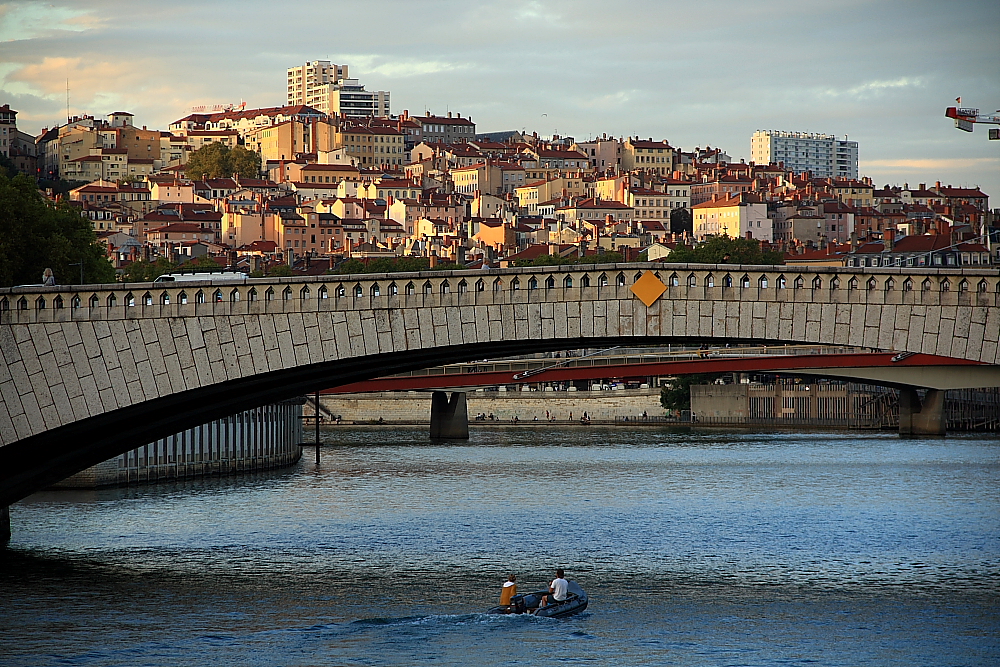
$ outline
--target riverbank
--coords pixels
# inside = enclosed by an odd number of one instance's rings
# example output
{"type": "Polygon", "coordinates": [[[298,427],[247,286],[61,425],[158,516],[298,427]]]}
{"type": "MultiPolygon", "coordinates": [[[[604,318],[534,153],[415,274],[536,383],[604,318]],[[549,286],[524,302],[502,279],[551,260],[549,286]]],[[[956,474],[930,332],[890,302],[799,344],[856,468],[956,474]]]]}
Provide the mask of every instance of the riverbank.
{"type": "MultiPolygon", "coordinates": [[[[529,423],[536,422],[554,424],[578,423],[585,414],[594,423],[609,423],[663,417],[664,411],[660,404],[660,390],[656,388],[594,391],[468,391],[466,396],[470,427],[484,422],[475,420],[476,415],[494,416],[493,423],[529,423]]],[[[350,394],[325,394],[320,397],[321,411],[327,420],[335,420],[338,415],[342,422],[373,423],[381,419],[386,423],[403,424],[430,424],[431,392],[410,392],[381,392],[350,394]]],[[[313,413],[310,404],[304,407],[306,416],[313,413]]]]}

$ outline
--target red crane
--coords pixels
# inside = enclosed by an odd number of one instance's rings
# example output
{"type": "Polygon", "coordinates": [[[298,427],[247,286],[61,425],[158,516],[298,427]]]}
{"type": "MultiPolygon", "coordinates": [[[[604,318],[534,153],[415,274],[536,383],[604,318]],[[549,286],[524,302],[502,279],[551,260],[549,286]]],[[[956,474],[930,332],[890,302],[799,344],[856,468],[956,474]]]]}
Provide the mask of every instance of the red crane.
{"type": "MultiPolygon", "coordinates": [[[[991,125],[1000,125],[1000,110],[990,115],[981,115],[979,109],[970,108],[958,106],[946,108],[945,116],[954,119],[956,128],[968,132],[973,132],[975,123],[991,125]]],[[[989,140],[1000,140],[1000,128],[989,128],[989,140]]],[[[961,105],[961,98],[957,98],[956,102],[961,105]]]]}

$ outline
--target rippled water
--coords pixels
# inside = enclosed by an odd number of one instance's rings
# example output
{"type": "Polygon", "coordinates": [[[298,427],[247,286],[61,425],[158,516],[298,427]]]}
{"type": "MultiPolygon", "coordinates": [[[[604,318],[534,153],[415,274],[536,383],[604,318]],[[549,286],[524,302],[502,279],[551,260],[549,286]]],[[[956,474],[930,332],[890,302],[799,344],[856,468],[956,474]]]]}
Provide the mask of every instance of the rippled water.
{"type": "Polygon", "coordinates": [[[119,490],[41,493],[12,507],[13,542],[0,561],[0,665],[406,665],[410,664],[769,665],[984,665],[1000,663],[1000,446],[996,435],[907,440],[890,434],[778,433],[520,427],[480,429],[468,444],[430,445],[423,429],[328,430],[319,468],[310,449],[296,467],[267,474],[119,490]],[[588,612],[566,620],[487,616],[507,571],[516,571],[523,588],[543,585],[560,565],[592,595],[588,612]]]}

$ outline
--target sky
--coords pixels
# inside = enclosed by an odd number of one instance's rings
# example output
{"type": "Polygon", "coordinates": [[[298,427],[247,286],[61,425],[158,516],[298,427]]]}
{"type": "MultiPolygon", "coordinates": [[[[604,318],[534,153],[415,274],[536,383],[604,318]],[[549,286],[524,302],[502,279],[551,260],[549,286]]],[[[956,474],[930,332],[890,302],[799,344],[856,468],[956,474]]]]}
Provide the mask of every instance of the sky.
{"type": "Polygon", "coordinates": [[[678,148],[721,147],[733,157],[750,159],[750,136],[758,129],[822,132],[859,141],[860,171],[877,183],[978,185],[995,198],[1000,197],[1000,141],[988,141],[986,126],[970,134],[957,130],[943,112],[957,99],[986,113],[1000,109],[1000,2],[897,0],[764,0],[494,1],[298,0],[294,2],[97,0],[35,2],[26,0],[0,4],[0,102],[18,111],[18,128],[31,134],[65,121],[67,78],[71,114],[103,116],[116,110],[134,113],[136,125],[163,129],[198,105],[247,102],[248,108],[284,105],[286,69],[316,59],[342,64],[370,90],[389,90],[393,113],[456,112],[472,118],[480,132],[516,129],[586,139],[600,135],[665,139],[678,148]]]}

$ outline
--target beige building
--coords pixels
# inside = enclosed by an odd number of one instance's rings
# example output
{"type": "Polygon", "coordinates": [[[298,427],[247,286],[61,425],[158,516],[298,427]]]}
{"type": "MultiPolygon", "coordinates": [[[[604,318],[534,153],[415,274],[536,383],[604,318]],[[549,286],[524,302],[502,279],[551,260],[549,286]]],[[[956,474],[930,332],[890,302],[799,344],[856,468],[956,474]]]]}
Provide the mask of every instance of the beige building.
{"type": "Polygon", "coordinates": [[[414,199],[418,198],[422,193],[420,186],[411,180],[391,179],[379,179],[362,185],[355,196],[373,200],[377,199],[381,200],[414,199]]]}
{"type": "Polygon", "coordinates": [[[620,166],[622,154],[622,143],[612,138],[610,139],[605,136],[592,141],[572,144],[571,149],[580,151],[587,156],[593,168],[600,172],[620,166]]]}
{"type": "Polygon", "coordinates": [[[330,151],[336,148],[336,127],[330,122],[323,120],[297,120],[293,119],[245,132],[244,137],[246,148],[259,154],[263,162],[270,161],[293,160],[304,155],[315,155],[322,151],[330,151]]]}
{"type": "Polygon", "coordinates": [[[468,166],[452,168],[451,175],[455,192],[470,195],[478,193],[491,194],[496,194],[502,191],[502,173],[499,167],[488,162],[482,162],[468,166]]]}
{"type": "Polygon", "coordinates": [[[336,186],[349,179],[357,179],[360,174],[358,168],[347,165],[332,165],[313,163],[304,163],[297,162],[286,165],[286,179],[292,182],[306,184],[320,183],[325,184],[332,184],[336,186]]]}
{"type": "Polygon", "coordinates": [[[583,178],[579,177],[557,177],[550,180],[528,183],[514,190],[518,200],[518,204],[522,211],[530,215],[539,215],[539,206],[546,204],[558,199],[580,197],[586,196],[586,184],[583,178]]]}
{"type": "Polygon", "coordinates": [[[605,221],[610,216],[613,221],[633,221],[634,212],[632,208],[626,204],[615,201],[609,201],[586,198],[556,209],[556,219],[571,225],[578,225],[583,222],[605,221]]]}
{"type": "Polygon", "coordinates": [[[674,150],[666,140],[655,142],[651,139],[645,140],[630,137],[624,143],[622,151],[621,164],[622,170],[627,172],[638,169],[648,172],[652,172],[665,177],[672,176],[673,170],[674,150]]]}
{"type": "Polygon", "coordinates": [[[335,135],[335,144],[336,148],[344,148],[348,156],[357,160],[357,164],[363,168],[382,166],[400,167],[408,161],[405,146],[405,135],[398,130],[386,127],[348,127],[341,128],[335,135]]]}
{"type": "Polygon", "coordinates": [[[317,109],[329,114],[329,85],[335,84],[342,79],[349,78],[348,65],[337,65],[327,61],[316,60],[308,62],[303,65],[287,69],[287,102],[288,106],[306,105],[317,109]],[[319,105],[328,105],[325,109],[319,105]]]}
{"type": "Polygon", "coordinates": [[[181,131],[202,130],[206,131],[221,130],[236,130],[245,141],[249,135],[262,128],[280,124],[290,121],[297,121],[301,123],[309,123],[329,120],[327,114],[311,107],[303,105],[276,107],[254,109],[233,109],[210,113],[194,113],[171,123],[168,129],[178,135],[181,131]]]}
{"type": "Polygon", "coordinates": [[[104,180],[116,181],[121,180],[129,176],[129,157],[125,149],[102,148],[93,148],[87,155],[65,161],[60,170],[61,177],[67,180],[87,181],[104,180]]]}
{"type": "Polygon", "coordinates": [[[388,91],[366,91],[357,79],[350,79],[347,65],[337,65],[327,61],[315,60],[287,70],[287,102],[289,106],[298,105],[306,105],[330,115],[336,115],[348,118],[379,117],[388,117],[390,113],[390,96],[388,91]]]}
{"type": "Polygon", "coordinates": [[[700,242],[711,236],[725,235],[731,237],[750,238],[771,242],[773,238],[772,220],[767,217],[767,208],[765,203],[748,201],[743,195],[728,199],[720,199],[697,204],[692,207],[693,221],[693,235],[700,242]]]}

